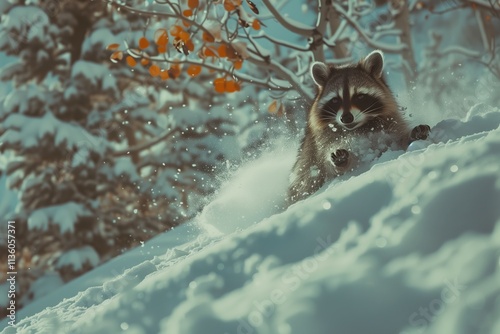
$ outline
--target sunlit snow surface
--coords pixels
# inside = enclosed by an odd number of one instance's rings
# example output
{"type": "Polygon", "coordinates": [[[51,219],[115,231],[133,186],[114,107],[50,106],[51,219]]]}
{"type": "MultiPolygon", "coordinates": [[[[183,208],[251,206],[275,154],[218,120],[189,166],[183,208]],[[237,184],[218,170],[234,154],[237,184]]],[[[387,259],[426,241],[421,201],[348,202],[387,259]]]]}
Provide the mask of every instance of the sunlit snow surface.
{"type": "MultiPolygon", "coordinates": [[[[138,250],[134,250],[72,282],[75,291],[63,290],[68,299],[19,321],[17,328],[7,328],[2,333],[249,333],[385,333],[430,333],[443,334],[500,333],[500,109],[478,106],[471,110],[465,121],[446,120],[434,126],[430,140],[413,144],[407,153],[388,151],[367,171],[335,180],[307,199],[295,204],[283,212],[278,212],[286,191],[286,179],[293,161],[295,147],[282,148],[240,168],[194,221],[148,242],[144,248],[154,245],[157,256],[138,255],[138,250]],[[117,262],[130,268],[92,287],[82,288],[82,282],[92,276],[117,270],[117,262]]],[[[54,300],[59,292],[55,291],[50,297],[54,300]]]]}

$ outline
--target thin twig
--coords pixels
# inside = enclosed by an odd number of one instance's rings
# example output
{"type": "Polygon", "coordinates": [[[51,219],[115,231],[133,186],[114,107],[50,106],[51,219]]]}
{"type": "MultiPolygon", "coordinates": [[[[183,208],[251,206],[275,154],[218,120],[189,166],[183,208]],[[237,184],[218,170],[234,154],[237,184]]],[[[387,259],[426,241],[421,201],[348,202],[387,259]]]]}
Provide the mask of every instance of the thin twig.
{"type": "Polygon", "coordinates": [[[278,45],[295,50],[303,52],[308,52],[309,48],[304,47],[300,47],[284,41],[276,39],[264,33],[262,33],[259,35],[252,38],[257,39],[266,39],[275,44],[278,45]]]}
{"type": "Polygon", "coordinates": [[[313,27],[303,28],[293,24],[288,20],[282,16],[280,12],[271,4],[269,0],[261,0],[275,18],[283,27],[296,34],[301,35],[305,37],[309,37],[312,36],[314,29],[313,27]]]}
{"type": "Polygon", "coordinates": [[[394,45],[388,44],[374,40],[370,36],[369,37],[356,20],[353,19],[342,7],[335,3],[333,5],[340,15],[344,17],[348,22],[359,34],[362,39],[371,47],[376,49],[380,49],[388,53],[399,53],[407,48],[407,46],[402,44],[400,45],[394,45]]]}

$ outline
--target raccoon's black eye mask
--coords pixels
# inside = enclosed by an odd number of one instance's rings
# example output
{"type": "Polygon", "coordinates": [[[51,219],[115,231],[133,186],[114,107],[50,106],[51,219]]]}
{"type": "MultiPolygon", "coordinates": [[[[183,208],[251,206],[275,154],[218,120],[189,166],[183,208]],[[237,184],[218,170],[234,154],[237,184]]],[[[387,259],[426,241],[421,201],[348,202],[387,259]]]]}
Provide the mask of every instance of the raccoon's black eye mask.
{"type": "Polygon", "coordinates": [[[337,97],[335,97],[331,99],[326,103],[324,104],[322,109],[327,113],[332,113],[336,114],[341,107],[342,106],[342,102],[341,98],[337,97]]]}
{"type": "Polygon", "coordinates": [[[382,110],[383,105],[379,99],[375,97],[368,94],[358,93],[349,98],[349,96],[346,102],[339,97],[334,97],[324,104],[322,108],[326,114],[331,113],[335,114],[339,111],[341,107],[347,108],[350,110],[353,106],[357,108],[362,112],[367,113],[375,113],[382,110]]]}
{"type": "Polygon", "coordinates": [[[368,113],[375,113],[381,111],[383,107],[383,105],[379,99],[373,96],[366,94],[358,93],[353,96],[351,100],[351,104],[357,107],[361,112],[368,113]]]}

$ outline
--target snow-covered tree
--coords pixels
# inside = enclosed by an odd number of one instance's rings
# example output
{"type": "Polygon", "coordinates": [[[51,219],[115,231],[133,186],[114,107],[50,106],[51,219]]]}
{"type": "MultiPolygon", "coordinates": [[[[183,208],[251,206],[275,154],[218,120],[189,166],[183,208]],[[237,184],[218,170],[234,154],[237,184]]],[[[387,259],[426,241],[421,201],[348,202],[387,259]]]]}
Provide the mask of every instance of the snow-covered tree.
{"type": "Polygon", "coordinates": [[[220,95],[200,89],[198,83],[187,76],[175,82],[158,83],[144,69],[132,70],[110,62],[106,46],[115,40],[134,42],[139,39],[147,20],[134,13],[117,13],[102,2],[70,1],[25,2],[2,3],[2,19],[0,27],[0,50],[9,55],[17,56],[16,61],[3,67],[0,74],[0,80],[13,82],[14,88],[0,103],[0,150],[11,154],[6,170],[9,188],[18,190],[20,201],[14,212],[9,214],[18,224],[19,276],[19,301],[24,304],[44,293],[39,286],[56,286],[152,236],[184,221],[199,210],[201,203],[198,199],[212,192],[215,184],[214,171],[228,160],[239,158],[239,148],[232,136],[235,132],[230,109],[221,107],[220,95]]]}

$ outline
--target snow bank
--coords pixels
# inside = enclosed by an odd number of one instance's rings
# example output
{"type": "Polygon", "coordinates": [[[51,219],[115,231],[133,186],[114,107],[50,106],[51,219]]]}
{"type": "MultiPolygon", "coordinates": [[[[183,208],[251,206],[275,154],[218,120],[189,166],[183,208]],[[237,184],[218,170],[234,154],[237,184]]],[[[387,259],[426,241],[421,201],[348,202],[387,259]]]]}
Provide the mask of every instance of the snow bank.
{"type": "MultiPolygon", "coordinates": [[[[285,153],[265,156],[252,167],[242,168],[195,221],[185,226],[182,234],[168,233],[150,242],[160,246],[164,255],[147,258],[106,282],[75,292],[72,297],[20,321],[16,328],[7,328],[2,333],[206,333],[409,333],[452,333],[457,334],[500,333],[500,110],[480,106],[472,110],[466,121],[444,121],[436,125],[429,141],[416,143],[405,153],[388,151],[366,172],[354,177],[347,176],[333,181],[311,197],[297,203],[280,213],[272,199],[283,191],[282,168],[292,166],[285,153]],[[191,239],[179,242],[172,235],[191,239]],[[211,226],[215,234],[207,233],[207,226],[211,226]],[[266,196],[268,189],[276,193],[266,196]]],[[[132,252],[120,258],[133,263],[132,252]]],[[[96,270],[114,266],[112,261],[96,270]]]]}
{"type": "Polygon", "coordinates": [[[218,236],[228,234],[248,227],[279,211],[283,208],[288,184],[288,175],[296,157],[296,150],[281,151],[278,147],[274,152],[265,154],[256,161],[251,162],[239,169],[217,193],[215,197],[203,210],[197,220],[197,224],[205,229],[207,233],[218,236]]]}

